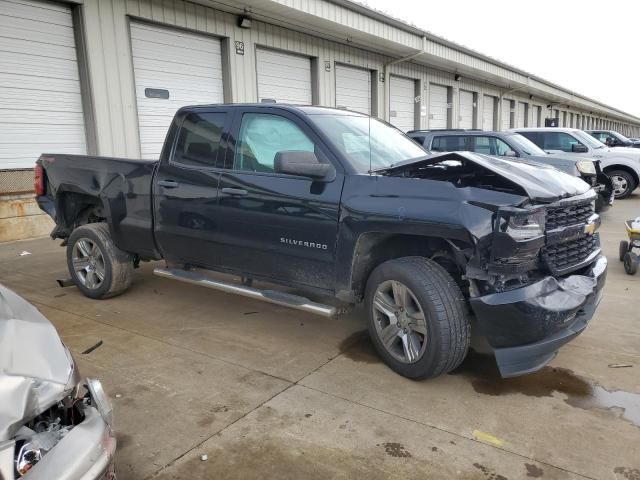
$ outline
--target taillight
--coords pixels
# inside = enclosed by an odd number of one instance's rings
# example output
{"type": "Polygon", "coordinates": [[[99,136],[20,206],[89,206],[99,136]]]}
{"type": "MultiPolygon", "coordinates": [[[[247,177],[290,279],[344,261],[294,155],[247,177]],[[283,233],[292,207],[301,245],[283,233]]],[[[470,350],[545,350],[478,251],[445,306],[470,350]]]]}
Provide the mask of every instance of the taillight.
{"type": "Polygon", "coordinates": [[[44,173],[42,165],[36,164],[34,171],[34,188],[36,195],[41,196],[45,194],[44,173]]]}

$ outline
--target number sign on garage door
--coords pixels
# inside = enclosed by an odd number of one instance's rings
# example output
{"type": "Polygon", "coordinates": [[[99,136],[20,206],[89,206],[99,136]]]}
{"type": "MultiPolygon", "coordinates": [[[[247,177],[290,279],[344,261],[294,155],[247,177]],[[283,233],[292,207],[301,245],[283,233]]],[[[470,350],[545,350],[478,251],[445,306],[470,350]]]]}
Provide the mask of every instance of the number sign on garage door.
{"type": "Polygon", "coordinates": [[[68,7],[55,3],[27,0],[1,0],[0,5],[0,132],[0,168],[31,168],[41,153],[48,152],[75,154],[86,154],[86,142],[79,76],[71,12],[68,7]]]}
{"type": "Polygon", "coordinates": [[[220,103],[224,102],[221,45],[219,39],[174,29],[141,23],[131,22],[131,39],[142,158],[158,158],[168,129],[175,113],[180,107],[188,105],[220,103]]]}
{"type": "Polygon", "coordinates": [[[358,68],[340,65],[335,65],[336,92],[336,107],[350,110],[366,114],[370,114],[371,110],[371,75],[370,71],[358,68]]]}
{"type": "Polygon", "coordinates": [[[474,128],[474,94],[468,91],[460,90],[459,95],[459,128],[468,129],[474,128]]]}
{"type": "Polygon", "coordinates": [[[415,80],[394,76],[390,76],[390,122],[399,129],[406,132],[415,128],[416,104],[415,100],[416,92],[416,85],[415,80]]]}
{"type": "Polygon", "coordinates": [[[260,102],[273,100],[278,103],[299,104],[308,105],[312,104],[311,60],[307,57],[291,54],[261,49],[257,49],[257,70],[258,98],[260,102]]]}
{"type": "Polygon", "coordinates": [[[495,97],[486,95],[485,94],[483,104],[483,120],[482,129],[486,131],[490,131],[494,130],[495,126],[495,97]]]}
{"type": "Polygon", "coordinates": [[[444,86],[430,84],[429,101],[429,129],[444,129],[448,128],[448,88],[444,86]]]}

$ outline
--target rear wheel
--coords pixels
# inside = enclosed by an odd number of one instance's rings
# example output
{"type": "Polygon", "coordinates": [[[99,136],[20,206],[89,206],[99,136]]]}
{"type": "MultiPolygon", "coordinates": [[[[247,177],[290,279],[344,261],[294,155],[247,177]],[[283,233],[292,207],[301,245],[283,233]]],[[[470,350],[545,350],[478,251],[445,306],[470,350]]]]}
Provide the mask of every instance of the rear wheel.
{"type": "Polygon", "coordinates": [[[470,328],[465,300],[456,282],[439,264],[422,257],[406,257],[385,262],[376,268],[367,282],[365,300],[369,321],[369,330],[374,346],[389,367],[403,376],[414,379],[433,377],[446,373],[456,368],[466,356],[470,339],[470,328]]]}
{"type": "Polygon", "coordinates": [[[611,179],[613,184],[614,195],[616,199],[620,199],[628,197],[636,187],[636,184],[632,174],[623,170],[614,170],[606,172],[611,179]]]}
{"type": "Polygon", "coordinates": [[[638,259],[637,255],[632,252],[627,252],[624,257],[624,268],[626,273],[630,275],[634,275],[636,273],[638,264],[638,259]]]}
{"type": "Polygon", "coordinates": [[[619,260],[622,262],[624,259],[625,254],[629,251],[629,242],[625,240],[624,240],[620,242],[619,247],[619,260]]]}
{"type": "Polygon", "coordinates": [[[76,228],[72,233],[67,244],[67,261],[70,274],[75,284],[85,296],[96,299],[108,298],[124,292],[132,284],[133,270],[133,257],[117,247],[111,238],[107,224],[103,223],[93,223],[76,228]]]}

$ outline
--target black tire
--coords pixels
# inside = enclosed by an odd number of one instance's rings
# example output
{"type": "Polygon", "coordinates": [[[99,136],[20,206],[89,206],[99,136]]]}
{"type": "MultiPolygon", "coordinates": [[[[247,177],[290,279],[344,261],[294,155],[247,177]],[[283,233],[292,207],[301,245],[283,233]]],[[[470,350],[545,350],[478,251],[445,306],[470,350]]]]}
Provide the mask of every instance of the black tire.
{"type": "Polygon", "coordinates": [[[620,242],[619,247],[619,260],[622,262],[624,259],[625,254],[629,251],[629,242],[625,240],[624,240],[620,242]]]}
{"type": "Polygon", "coordinates": [[[614,195],[616,199],[622,199],[627,197],[634,191],[637,186],[634,178],[632,174],[624,170],[610,170],[605,173],[612,179],[614,186],[614,195]],[[624,187],[616,187],[616,184],[624,185],[624,187]]]}
{"type": "Polygon", "coordinates": [[[632,252],[627,252],[624,257],[624,266],[625,272],[629,275],[633,275],[636,273],[638,266],[638,258],[636,254],[632,252]]]}
{"type": "Polygon", "coordinates": [[[436,263],[423,257],[406,257],[388,261],[378,266],[368,278],[365,294],[365,302],[368,318],[368,328],[374,346],[387,365],[397,373],[411,379],[421,379],[435,377],[449,372],[457,367],[466,357],[470,341],[470,325],[467,313],[467,306],[459,286],[446,270],[436,263]],[[426,330],[426,343],[423,339],[424,350],[419,359],[410,363],[399,361],[384,345],[379,332],[380,310],[374,310],[374,296],[379,289],[390,281],[399,282],[408,288],[410,294],[424,314],[426,330]]]}
{"type": "Polygon", "coordinates": [[[132,282],[133,274],[133,257],[117,247],[111,238],[108,225],[104,223],[94,223],[81,226],[75,229],[69,237],[67,247],[67,264],[72,279],[83,295],[95,299],[103,299],[119,295],[129,288],[132,282]],[[99,254],[86,256],[82,255],[82,247],[87,245],[95,246],[99,254]],[[82,264],[92,262],[94,266],[88,265],[85,270],[81,268],[82,264]],[[102,261],[95,262],[94,256],[101,256],[102,261]],[[89,283],[88,279],[90,275],[96,282],[89,283]],[[101,271],[102,279],[96,274],[96,270],[101,271]],[[93,273],[89,270],[93,267],[93,273]]]}

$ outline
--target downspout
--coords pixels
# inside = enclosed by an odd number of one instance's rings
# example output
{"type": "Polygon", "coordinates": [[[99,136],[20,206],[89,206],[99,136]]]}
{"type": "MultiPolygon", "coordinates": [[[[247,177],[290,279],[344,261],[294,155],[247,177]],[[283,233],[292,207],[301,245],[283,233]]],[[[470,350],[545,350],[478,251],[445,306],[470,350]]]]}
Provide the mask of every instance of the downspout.
{"type": "Polygon", "coordinates": [[[500,107],[498,113],[498,130],[502,130],[502,121],[504,96],[511,93],[521,90],[530,86],[530,77],[527,77],[527,83],[516,88],[504,91],[500,94],[500,107]]]}
{"type": "Polygon", "coordinates": [[[385,63],[383,67],[384,71],[384,91],[385,109],[384,107],[385,114],[384,118],[387,122],[390,121],[390,67],[395,64],[401,63],[412,59],[426,53],[427,38],[424,35],[422,38],[422,49],[417,52],[404,57],[393,60],[385,63]]]}

